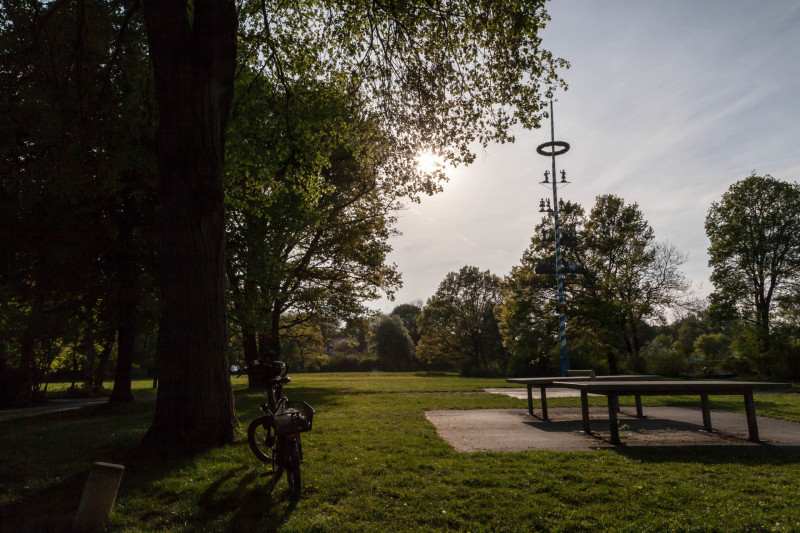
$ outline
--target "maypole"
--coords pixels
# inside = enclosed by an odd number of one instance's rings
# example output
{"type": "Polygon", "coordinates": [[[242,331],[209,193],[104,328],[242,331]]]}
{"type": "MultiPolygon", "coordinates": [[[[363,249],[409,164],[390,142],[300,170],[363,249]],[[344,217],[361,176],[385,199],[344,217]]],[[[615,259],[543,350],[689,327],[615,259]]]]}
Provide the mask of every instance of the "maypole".
{"type": "MultiPolygon", "coordinates": [[[[570,145],[563,141],[554,141],[554,123],[553,102],[551,98],[550,103],[551,133],[551,141],[542,144],[537,147],[537,153],[551,158],[552,166],[552,190],[553,204],[552,209],[554,220],[554,234],[556,257],[557,295],[557,307],[559,315],[559,328],[561,351],[560,364],[562,377],[569,369],[569,362],[567,352],[566,329],[565,298],[563,279],[563,268],[561,252],[561,234],[559,224],[559,207],[568,212],[569,203],[564,206],[563,201],[560,207],[557,195],[556,164],[556,156],[564,154],[570,149],[570,145]],[[546,151],[547,147],[551,150],[546,151]]],[[[562,169],[561,176],[561,184],[567,184],[566,173],[562,169]]],[[[540,212],[545,212],[545,203],[543,199],[540,203],[540,212]]],[[[549,173],[545,170],[545,183],[549,182],[549,173]]]]}

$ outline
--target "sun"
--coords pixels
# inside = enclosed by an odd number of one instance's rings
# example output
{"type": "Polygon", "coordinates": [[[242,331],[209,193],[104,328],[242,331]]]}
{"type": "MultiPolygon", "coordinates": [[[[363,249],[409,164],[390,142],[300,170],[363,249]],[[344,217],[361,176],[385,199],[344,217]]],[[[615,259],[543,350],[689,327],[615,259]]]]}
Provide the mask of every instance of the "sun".
{"type": "Polygon", "coordinates": [[[418,169],[423,172],[428,173],[432,172],[443,167],[443,161],[441,157],[430,151],[423,151],[417,156],[416,160],[418,169]]]}

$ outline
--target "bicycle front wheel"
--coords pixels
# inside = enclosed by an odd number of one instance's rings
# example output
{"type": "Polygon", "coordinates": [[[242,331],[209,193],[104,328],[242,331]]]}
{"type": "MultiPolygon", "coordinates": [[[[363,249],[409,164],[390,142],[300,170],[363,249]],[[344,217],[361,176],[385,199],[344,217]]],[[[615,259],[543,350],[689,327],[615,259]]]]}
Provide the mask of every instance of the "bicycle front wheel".
{"type": "Polygon", "coordinates": [[[275,441],[275,434],[273,428],[273,417],[268,415],[264,415],[253,420],[248,427],[248,443],[251,450],[258,459],[265,463],[272,463],[272,451],[275,441]]]}
{"type": "Polygon", "coordinates": [[[299,500],[301,496],[301,482],[300,465],[301,461],[300,456],[300,447],[298,441],[293,441],[290,445],[288,461],[287,460],[286,470],[288,489],[291,500],[299,500]]]}

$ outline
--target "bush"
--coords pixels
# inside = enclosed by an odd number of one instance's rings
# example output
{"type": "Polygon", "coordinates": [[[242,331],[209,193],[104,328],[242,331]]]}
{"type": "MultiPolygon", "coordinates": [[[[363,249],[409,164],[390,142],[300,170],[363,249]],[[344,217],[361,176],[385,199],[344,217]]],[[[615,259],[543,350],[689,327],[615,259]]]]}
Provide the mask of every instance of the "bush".
{"type": "Polygon", "coordinates": [[[385,370],[381,366],[379,360],[374,357],[364,357],[359,360],[358,366],[358,371],[363,372],[370,372],[378,370],[385,370]]]}
{"type": "Polygon", "coordinates": [[[381,368],[377,358],[373,357],[365,357],[353,354],[334,353],[322,367],[320,371],[327,372],[369,372],[377,370],[385,370],[381,368]]]}
{"type": "Polygon", "coordinates": [[[554,375],[555,370],[550,363],[547,358],[527,355],[512,355],[507,366],[506,373],[506,377],[532,377],[554,375]]]}
{"type": "MultiPolygon", "coordinates": [[[[609,373],[609,370],[607,358],[602,355],[602,347],[590,340],[586,341],[579,339],[567,345],[568,351],[569,365],[571,369],[582,370],[594,370],[597,375],[604,375],[609,373]]],[[[555,360],[560,370],[560,349],[555,360]]]]}
{"type": "Polygon", "coordinates": [[[679,342],[673,340],[667,335],[661,335],[658,336],[652,341],[647,344],[642,351],[642,355],[645,361],[646,368],[649,373],[670,377],[676,377],[685,373],[688,367],[688,361],[679,342]]]}
{"type": "Polygon", "coordinates": [[[491,360],[486,363],[486,366],[482,366],[472,358],[466,357],[461,360],[459,368],[460,375],[464,377],[499,377],[505,375],[505,370],[498,360],[491,360]]]}
{"type": "Polygon", "coordinates": [[[359,371],[358,365],[361,359],[358,355],[352,354],[334,353],[323,367],[323,371],[328,372],[354,372],[359,371]]]}
{"type": "Polygon", "coordinates": [[[714,334],[705,334],[698,336],[693,345],[695,356],[702,360],[702,366],[710,372],[719,369],[730,356],[730,340],[726,335],[719,333],[714,334]]]}

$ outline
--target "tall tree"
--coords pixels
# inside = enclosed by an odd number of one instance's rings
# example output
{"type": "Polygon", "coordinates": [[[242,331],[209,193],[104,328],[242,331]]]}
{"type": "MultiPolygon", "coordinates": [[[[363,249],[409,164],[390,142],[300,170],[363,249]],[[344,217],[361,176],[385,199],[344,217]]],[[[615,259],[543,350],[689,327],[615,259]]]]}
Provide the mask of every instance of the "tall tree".
{"type": "Polygon", "coordinates": [[[748,177],[732,185],[719,202],[713,202],[706,218],[706,232],[711,244],[709,248],[709,265],[712,269],[711,281],[716,288],[711,300],[713,307],[726,307],[756,326],[760,351],[765,352],[770,348],[770,327],[771,315],[778,298],[795,290],[800,272],[800,185],[778,180],[769,175],[757,176],[755,172],[748,177]]]}
{"type": "Polygon", "coordinates": [[[145,440],[147,444],[172,446],[216,445],[233,441],[236,422],[227,361],[225,327],[223,173],[225,134],[230,114],[236,59],[237,12],[233,1],[145,0],[143,4],[158,105],[157,155],[162,213],[161,280],[162,310],[158,350],[159,384],[155,416],[145,440]]]}
{"type": "Polygon", "coordinates": [[[417,357],[430,363],[438,361],[449,361],[453,363],[462,363],[462,372],[469,374],[504,373],[507,360],[501,341],[494,312],[495,307],[500,304],[499,279],[488,271],[480,271],[477,267],[465,266],[458,272],[451,272],[447,274],[434,295],[428,299],[418,320],[421,339],[417,346],[417,357]]]}
{"type": "MultiPolygon", "coordinates": [[[[604,327],[607,332],[618,330],[621,334],[634,372],[645,372],[640,353],[643,346],[642,325],[645,320],[660,318],[667,309],[686,295],[689,285],[680,269],[686,257],[669,242],[656,242],[654,232],[636,203],[626,205],[622,198],[612,195],[603,195],[598,197],[585,226],[585,243],[586,257],[580,259],[586,267],[579,297],[592,314],[604,327]]],[[[609,359],[609,370],[616,372],[616,360],[609,359]]]]}
{"type": "Polygon", "coordinates": [[[414,343],[399,317],[393,316],[383,316],[377,324],[372,339],[372,343],[383,370],[393,370],[404,371],[410,369],[413,361],[414,353],[414,343]]]}
{"type": "MultiPolygon", "coordinates": [[[[333,3],[321,0],[306,2],[241,2],[242,61],[259,65],[257,70],[289,87],[297,80],[346,80],[398,139],[398,147],[411,155],[428,146],[444,153],[449,160],[468,162],[475,158],[468,148],[472,141],[511,140],[510,127],[519,122],[526,127],[538,126],[544,110],[543,91],[563,84],[555,70],[568,64],[542,49],[538,32],[548,18],[542,0],[507,0],[478,3],[463,0],[438,6],[419,0],[399,4],[393,2],[333,3]]],[[[202,444],[231,441],[235,424],[224,350],[223,247],[223,205],[222,174],[223,151],[236,63],[237,15],[233,0],[145,0],[144,5],[159,108],[158,156],[163,214],[161,263],[163,310],[159,351],[161,382],[155,419],[147,438],[152,442],[202,444]]]]}
{"type": "MultiPolygon", "coordinates": [[[[291,92],[252,79],[248,101],[242,102],[231,132],[226,195],[228,223],[228,284],[232,292],[233,311],[242,330],[245,357],[249,365],[255,358],[274,359],[281,354],[281,334],[299,323],[322,316],[346,320],[363,313],[363,300],[375,298],[379,289],[391,294],[399,283],[399,274],[386,261],[398,195],[407,192],[397,185],[405,175],[386,173],[386,161],[393,159],[391,149],[378,125],[339,88],[310,82],[294,87],[291,92]],[[320,131],[336,131],[337,135],[319,135],[320,131]],[[276,138],[274,131],[285,132],[276,138]]],[[[250,375],[250,386],[258,386],[257,379],[250,375]]]]}
{"type": "MultiPolygon", "coordinates": [[[[669,307],[680,302],[690,288],[679,268],[685,257],[671,244],[656,241],[652,229],[636,204],[625,204],[624,200],[613,195],[601,195],[587,218],[581,206],[574,206],[564,219],[564,257],[571,263],[583,265],[579,271],[565,275],[565,288],[570,297],[567,304],[568,331],[580,330],[581,337],[594,346],[602,346],[608,361],[608,370],[613,373],[618,373],[618,354],[626,354],[633,370],[643,371],[643,362],[639,354],[643,346],[645,321],[659,319],[669,307]]],[[[553,303],[554,273],[536,273],[536,265],[553,259],[553,240],[547,231],[552,225],[551,215],[547,215],[538,226],[520,266],[514,268],[503,284],[504,304],[499,313],[506,346],[535,360],[549,354],[548,343],[555,342],[556,323],[552,318],[556,311],[553,303]]]]}
{"type": "Polygon", "coordinates": [[[418,331],[417,320],[422,311],[421,307],[413,303],[399,304],[394,308],[390,314],[390,316],[397,316],[402,322],[415,345],[419,342],[420,336],[418,331]]]}

